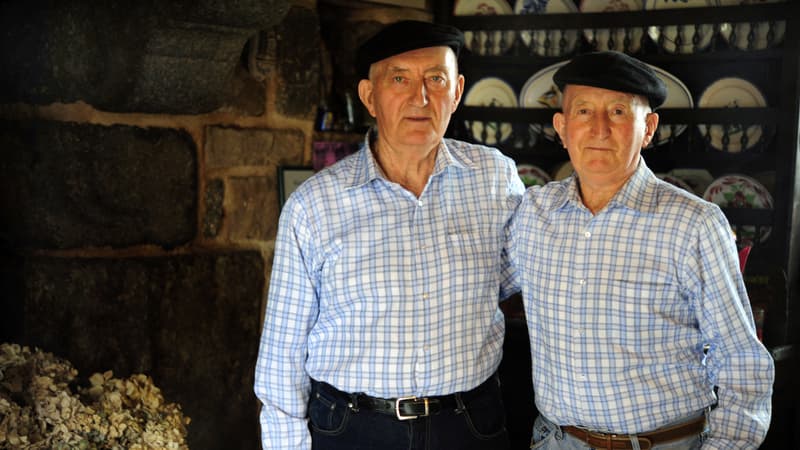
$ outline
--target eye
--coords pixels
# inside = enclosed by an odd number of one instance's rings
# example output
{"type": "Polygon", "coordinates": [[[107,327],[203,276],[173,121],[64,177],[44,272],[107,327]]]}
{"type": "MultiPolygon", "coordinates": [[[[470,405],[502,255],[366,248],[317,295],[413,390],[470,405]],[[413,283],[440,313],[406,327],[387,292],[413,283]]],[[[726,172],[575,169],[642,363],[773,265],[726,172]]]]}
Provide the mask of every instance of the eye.
{"type": "Polygon", "coordinates": [[[404,81],[404,77],[397,75],[393,77],[392,76],[392,81],[396,83],[401,83],[404,81]]]}

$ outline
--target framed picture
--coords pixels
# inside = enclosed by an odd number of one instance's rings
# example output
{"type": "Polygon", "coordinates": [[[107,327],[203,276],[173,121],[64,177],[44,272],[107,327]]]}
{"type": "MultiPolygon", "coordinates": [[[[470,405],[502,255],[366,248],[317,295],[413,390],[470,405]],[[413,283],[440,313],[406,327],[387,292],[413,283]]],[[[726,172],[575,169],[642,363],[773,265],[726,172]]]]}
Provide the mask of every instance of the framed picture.
{"type": "Polygon", "coordinates": [[[301,184],[307,179],[311,177],[315,172],[312,167],[304,166],[278,166],[278,187],[280,208],[282,208],[291,193],[301,184]]]}

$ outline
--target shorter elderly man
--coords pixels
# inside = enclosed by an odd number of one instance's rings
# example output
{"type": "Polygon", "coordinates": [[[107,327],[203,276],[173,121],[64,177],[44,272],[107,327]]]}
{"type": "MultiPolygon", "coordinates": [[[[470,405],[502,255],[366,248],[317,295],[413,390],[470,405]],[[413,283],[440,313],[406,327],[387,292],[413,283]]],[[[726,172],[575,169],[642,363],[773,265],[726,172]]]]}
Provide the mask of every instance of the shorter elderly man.
{"type": "Polygon", "coordinates": [[[563,92],[562,111],[555,114],[552,121],[576,171],[572,177],[528,190],[512,224],[511,257],[521,279],[533,361],[533,381],[539,415],[534,426],[533,439],[538,449],[635,449],[756,448],[764,438],[770,421],[774,365],[769,353],[758,340],[730,226],[719,207],[656,178],[639,153],[652,140],[659,121],[654,109],[665,101],[666,87],[650,66],[636,59],[618,52],[598,52],[578,56],[555,72],[554,81],[563,92]]]}

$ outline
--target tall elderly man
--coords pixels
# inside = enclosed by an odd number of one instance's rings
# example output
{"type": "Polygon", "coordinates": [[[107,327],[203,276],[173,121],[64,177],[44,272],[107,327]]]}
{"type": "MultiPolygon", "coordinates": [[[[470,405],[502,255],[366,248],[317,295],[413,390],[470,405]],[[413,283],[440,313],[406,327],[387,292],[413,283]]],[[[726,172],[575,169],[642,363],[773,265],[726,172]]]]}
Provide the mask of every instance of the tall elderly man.
{"type": "Polygon", "coordinates": [[[376,122],[360,151],[319,172],[296,190],[288,200],[281,215],[256,374],[255,391],[262,403],[261,420],[264,449],[492,450],[508,448],[504,411],[496,373],[502,354],[504,320],[498,302],[516,291],[505,248],[510,220],[524,190],[512,161],[494,149],[443,138],[447,125],[462,96],[464,77],[458,73],[457,56],[465,41],[461,32],[449,26],[407,20],[387,26],[359,49],[359,97],[376,122]]]}

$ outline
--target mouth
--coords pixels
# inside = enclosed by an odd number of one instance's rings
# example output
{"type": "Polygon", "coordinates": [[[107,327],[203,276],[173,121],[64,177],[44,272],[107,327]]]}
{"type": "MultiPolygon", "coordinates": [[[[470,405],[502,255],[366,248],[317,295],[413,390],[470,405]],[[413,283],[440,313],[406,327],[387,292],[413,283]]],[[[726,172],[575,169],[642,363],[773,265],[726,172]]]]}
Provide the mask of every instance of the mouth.
{"type": "Polygon", "coordinates": [[[430,118],[425,116],[409,116],[405,119],[408,120],[416,122],[424,122],[430,120],[430,118]]]}

